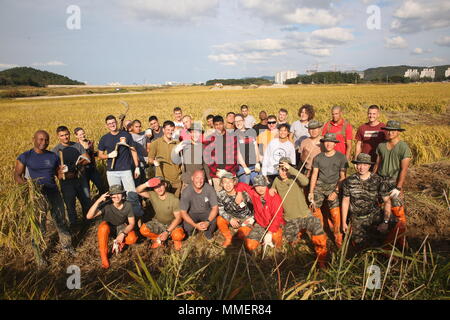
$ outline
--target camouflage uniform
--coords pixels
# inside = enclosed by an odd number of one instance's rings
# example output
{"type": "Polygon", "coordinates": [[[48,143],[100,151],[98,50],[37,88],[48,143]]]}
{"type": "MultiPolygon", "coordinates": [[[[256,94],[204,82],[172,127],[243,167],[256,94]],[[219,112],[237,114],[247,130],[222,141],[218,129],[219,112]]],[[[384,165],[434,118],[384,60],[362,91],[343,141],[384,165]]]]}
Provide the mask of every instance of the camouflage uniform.
{"type": "Polygon", "coordinates": [[[328,205],[330,209],[339,207],[339,197],[336,197],[336,199],[332,201],[331,201],[327,199],[330,194],[336,189],[336,184],[328,184],[324,183],[319,180],[318,179],[316,186],[314,190],[314,198],[315,204],[317,208],[321,208],[323,204],[323,201],[326,200],[328,205]]]}
{"type": "MultiPolygon", "coordinates": [[[[155,219],[153,219],[149,221],[145,223],[145,224],[149,230],[150,229],[153,233],[160,234],[167,230],[169,226],[169,224],[164,224],[155,219]]],[[[180,225],[176,228],[181,227],[181,225],[180,225]]]]}
{"type": "MultiPolygon", "coordinates": [[[[388,193],[394,189],[397,185],[397,177],[381,177],[383,181],[383,186],[384,190],[388,193]]],[[[398,207],[403,206],[403,203],[399,197],[395,197],[391,198],[391,203],[392,207],[398,207]]]]}
{"type": "Polygon", "coordinates": [[[365,181],[361,180],[359,175],[355,173],[346,179],[342,184],[343,194],[344,197],[350,197],[349,218],[351,224],[352,236],[352,240],[357,244],[378,238],[381,236],[376,229],[379,224],[382,223],[384,215],[383,210],[379,207],[379,199],[388,196],[383,180],[380,176],[373,174],[365,181]]]}
{"type": "Polygon", "coordinates": [[[219,215],[228,221],[229,221],[233,218],[240,220],[242,222],[249,218],[253,217],[253,206],[251,200],[249,196],[246,192],[241,192],[244,199],[241,205],[236,204],[235,199],[236,195],[232,196],[228,195],[225,190],[223,190],[217,193],[219,211],[219,215]]]}
{"type": "Polygon", "coordinates": [[[286,239],[290,242],[296,240],[299,231],[306,230],[310,232],[313,236],[318,235],[324,234],[324,232],[319,218],[311,215],[311,216],[289,220],[286,220],[286,223],[283,229],[283,233],[286,239]]]}

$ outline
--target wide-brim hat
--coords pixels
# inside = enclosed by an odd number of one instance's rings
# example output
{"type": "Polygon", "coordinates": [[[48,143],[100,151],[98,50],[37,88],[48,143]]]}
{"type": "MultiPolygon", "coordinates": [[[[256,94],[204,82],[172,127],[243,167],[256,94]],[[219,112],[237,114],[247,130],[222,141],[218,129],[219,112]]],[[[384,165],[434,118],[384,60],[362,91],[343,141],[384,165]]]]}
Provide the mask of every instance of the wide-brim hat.
{"type": "Polygon", "coordinates": [[[266,176],[260,175],[258,175],[254,177],[253,184],[254,187],[259,186],[267,186],[269,185],[269,181],[267,180],[266,176]]]}
{"type": "Polygon", "coordinates": [[[123,188],[122,185],[114,185],[110,186],[109,190],[109,194],[112,195],[118,194],[122,194],[126,192],[123,188]]]}
{"type": "Polygon", "coordinates": [[[333,142],[338,143],[341,141],[337,140],[336,135],[335,133],[326,133],[324,137],[324,138],[321,139],[320,142],[333,142]]]}
{"type": "Polygon", "coordinates": [[[371,157],[369,154],[364,153],[360,153],[355,160],[350,161],[354,164],[369,164],[371,165],[375,163],[376,162],[372,162],[371,157]]]}
{"type": "Polygon", "coordinates": [[[317,120],[310,120],[306,126],[305,127],[305,128],[310,129],[314,129],[321,128],[323,125],[323,123],[317,120]]]}
{"type": "Polygon", "coordinates": [[[237,177],[232,174],[233,173],[227,172],[223,174],[220,179],[223,180],[224,178],[229,179],[237,180],[237,177]]]}
{"type": "Polygon", "coordinates": [[[399,121],[393,120],[389,120],[386,125],[386,126],[381,128],[382,130],[399,131],[404,131],[407,129],[401,128],[401,123],[399,121]]]}

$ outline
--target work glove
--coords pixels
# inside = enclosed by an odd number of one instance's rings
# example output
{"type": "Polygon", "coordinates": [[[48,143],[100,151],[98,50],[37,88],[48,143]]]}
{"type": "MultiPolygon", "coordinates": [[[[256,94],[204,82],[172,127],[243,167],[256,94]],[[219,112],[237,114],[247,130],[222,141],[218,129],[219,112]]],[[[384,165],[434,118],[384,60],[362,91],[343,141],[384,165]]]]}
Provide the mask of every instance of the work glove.
{"type": "Polygon", "coordinates": [[[209,185],[213,186],[213,182],[212,179],[208,179],[208,181],[209,185]]]}
{"type": "Polygon", "coordinates": [[[112,253],[117,255],[121,252],[124,245],[124,243],[120,243],[115,239],[113,244],[112,253]]]}
{"type": "Polygon", "coordinates": [[[245,167],[244,170],[245,174],[247,175],[251,174],[251,170],[247,167],[245,167]]]}
{"type": "Polygon", "coordinates": [[[136,180],[140,175],[140,168],[138,167],[136,167],[134,171],[134,176],[136,180]]]}
{"type": "Polygon", "coordinates": [[[251,226],[253,225],[255,221],[253,217],[251,217],[247,219],[242,223],[242,226],[251,226]]]}
{"type": "Polygon", "coordinates": [[[107,155],[108,157],[109,158],[116,158],[118,156],[118,152],[115,150],[111,152],[107,155]]]}
{"type": "Polygon", "coordinates": [[[182,151],[184,147],[189,141],[183,140],[185,141],[183,141],[176,146],[174,150],[176,154],[177,153],[178,153],[182,151]]]}
{"type": "Polygon", "coordinates": [[[309,193],[308,196],[308,200],[310,203],[314,203],[314,193],[309,193]]]}
{"type": "Polygon", "coordinates": [[[256,163],[254,171],[256,172],[260,172],[261,171],[261,167],[260,163],[256,163]]]}
{"type": "Polygon", "coordinates": [[[396,188],[394,188],[389,194],[391,198],[395,198],[399,196],[401,191],[396,188]]]}
{"type": "Polygon", "coordinates": [[[155,161],[154,159],[153,164],[155,167],[159,167],[160,165],[160,164],[156,159],[155,161]]]}
{"type": "Polygon", "coordinates": [[[152,130],[151,129],[147,129],[146,131],[145,129],[145,134],[147,137],[151,137],[152,135],[152,130]]]}
{"type": "Polygon", "coordinates": [[[264,237],[264,238],[263,242],[264,246],[269,246],[273,248],[274,246],[273,242],[272,241],[272,233],[268,232],[264,237]]]}
{"type": "Polygon", "coordinates": [[[63,173],[67,173],[68,171],[68,166],[67,165],[63,165],[62,167],[62,171],[63,173]]]}

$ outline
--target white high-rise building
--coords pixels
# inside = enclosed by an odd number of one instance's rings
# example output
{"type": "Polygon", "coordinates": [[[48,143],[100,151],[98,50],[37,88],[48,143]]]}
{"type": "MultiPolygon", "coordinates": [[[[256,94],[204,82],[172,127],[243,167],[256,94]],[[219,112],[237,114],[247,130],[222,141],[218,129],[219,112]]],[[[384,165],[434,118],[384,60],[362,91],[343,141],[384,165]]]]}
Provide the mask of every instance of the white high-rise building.
{"type": "Polygon", "coordinates": [[[417,69],[409,69],[405,72],[404,76],[405,78],[418,79],[420,75],[417,69]]]}
{"type": "Polygon", "coordinates": [[[435,77],[435,69],[433,68],[426,68],[422,70],[420,74],[420,78],[429,78],[434,79],[435,77]]]}
{"type": "Polygon", "coordinates": [[[450,77],[450,66],[445,72],[445,77],[447,77],[445,78],[450,77]]]}
{"type": "Polygon", "coordinates": [[[275,78],[275,83],[278,84],[283,84],[289,79],[295,78],[297,77],[297,73],[296,71],[288,70],[289,71],[284,71],[276,73],[275,78]]]}

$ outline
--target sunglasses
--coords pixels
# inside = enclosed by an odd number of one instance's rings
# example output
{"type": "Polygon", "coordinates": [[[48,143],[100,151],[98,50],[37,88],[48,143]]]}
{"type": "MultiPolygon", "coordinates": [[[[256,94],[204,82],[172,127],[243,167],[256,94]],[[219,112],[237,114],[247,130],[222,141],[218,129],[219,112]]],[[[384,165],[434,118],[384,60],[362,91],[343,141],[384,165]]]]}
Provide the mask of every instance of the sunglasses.
{"type": "Polygon", "coordinates": [[[268,124],[275,124],[278,122],[274,121],[268,121],[268,124]]]}

